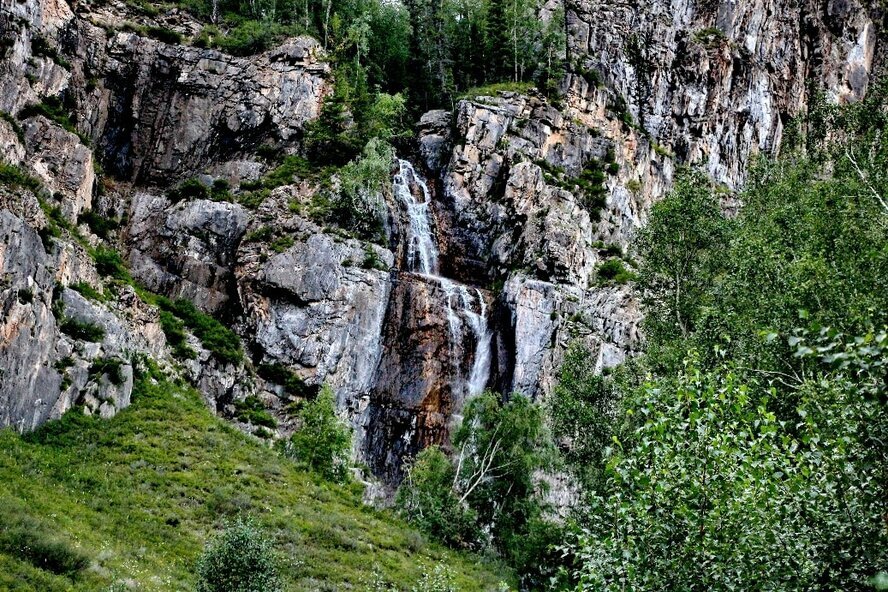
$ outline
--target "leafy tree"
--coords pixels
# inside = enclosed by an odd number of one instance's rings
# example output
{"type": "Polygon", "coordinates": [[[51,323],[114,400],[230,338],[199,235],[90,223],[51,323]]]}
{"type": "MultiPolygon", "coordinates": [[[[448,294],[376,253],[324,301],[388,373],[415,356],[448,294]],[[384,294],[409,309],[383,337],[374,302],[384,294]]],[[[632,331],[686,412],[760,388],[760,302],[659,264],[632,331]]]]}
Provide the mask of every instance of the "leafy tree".
{"type": "Polygon", "coordinates": [[[541,495],[544,486],[539,479],[539,472],[551,467],[552,454],[551,437],[544,424],[542,409],[523,396],[517,394],[505,402],[495,395],[488,393],[470,400],[465,408],[463,421],[453,438],[456,469],[455,491],[458,498],[477,513],[479,522],[489,533],[494,546],[516,567],[528,583],[539,584],[539,558],[548,549],[536,547],[536,543],[549,544],[542,537],[529,536],[532,527],[554,527],[544,520],[545,505],[541,495]]]}
{"type": "Polygon", "coordinates": [[[703,308],[709,303],[714,280],[722,265],[722,254],[727,236],[727,224],[721,215],[717,200],[712,196],[710,182],[699,172],[685,172],[676,179],[676,187],[668,197],[654,206],[647,226],[641,231],[637,244],[638,254],[644,263],[640,277],[640,287],[647,293],[646,303],[648,310],[646,329],[653,341],[660,342],[675,338],[686,338],[695,328],[694,324],[703,308]]]}
{"type": "Polygon", "coordinates": [[[547,411],[554,439],[569,467],[583,485],[594,488],[600,479],[600,472],[604,464],[605,451],[611,446],[619,411],[619,392],[609,379],[598,374],[594,359],[586,348],[577,343],[569,348],[560,367],[559,380],[547,403],[547,411]]]}
{"type": "Polygon", "coordinates": [[[301,427],[284,446],[284,453],[313,471],[330,480],[341,481],[346,478],[349,456],[351,448],[351,434],[349,428],[336,416],[335,396],[331,388],[325,385],[315,399],[306,403],[299,413],[301,427]]]}
{"type": "Polygon", "coordinates": [[[198,579],[197,592],[275,592],[282,589],[275,560],[270,542],[252,520],[239,518],[226,526],[223,532],[210,542],[198,560],[197,571],[198,579]]]}
{"type": "Polygon", "coordinates": [[[483,539],[477,520],[477,514],[457,497],[454,487],[454,483],[457,477],[455,468],[450,459],[439,447],[433,446],[422,451],[408,469],[406,478],[398,490],[396,504],[403,516],[422,531],[434,536],[447,545],[456,548],[478,548],[483,539]]]}
{"type": "Polygon", "coordinates": [[[505,403],[492,393],[486,393],[469,401],[464,410],[464,418],[453,439],[454,452],[451,460],[437,447],[422,452],[410,468],[398,494],[398,503],[405,517],[428,533],[455,547],[481,548],[490,545],[515,566],[528,586],[539,587],[552,576],[560,564],[560,557],[554,553],[562,534],[562,528],[547,519],[540,473],[551,467],[552,451],[550,435],[544,425],[542,408],[518,394],[505,403]]]}
{"type": "Polygon", "coordinates": [[[368,240],[385,241],[383,229],[385,212],[383,192],[391,182],[390,172],[395,153],[388,144],[375,137],[367,145],[362,156],[343,167],[340,172],[340,190],[333,202],[332,216],[339,225],[355,232],[360,236],[368,240]]]}
{"type": "Polygon", "coordinates": [[[607,491],[596,500],[595,513],[601,522],[587,525],[579,555],[583,563],[581,590],[668,589],[709,590],[735,587],[778,590],[861,589],[886,557],[886,534],[880,513],[885,505],[874,492],[879,474],[867,460],[867,446],[859,430],[879,413],[874,404],[862,401],[856,389],[846,389],[832,380],[806,382],[797,415],[798,433],[767,410],[758,386],[741,384],[729,370],[701,373],[693,356],[677,379],[662,379],[641,388],[626,409],[635,417],[637,427],[624,433],[607,464],[607,491]]]}

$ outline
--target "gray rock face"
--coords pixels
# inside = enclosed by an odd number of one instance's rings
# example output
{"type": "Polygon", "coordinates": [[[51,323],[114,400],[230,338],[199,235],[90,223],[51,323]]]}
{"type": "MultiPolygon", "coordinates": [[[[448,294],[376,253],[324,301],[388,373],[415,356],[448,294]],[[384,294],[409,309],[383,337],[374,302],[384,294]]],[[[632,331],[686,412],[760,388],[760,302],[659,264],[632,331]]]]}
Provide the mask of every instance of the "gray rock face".
{"type": "MultiPolygon", "coordinates": [[[[867,90],[876,51],[876,30],[867,6],[857,0],[838,2],[801,1],[789,4],[771,0],[705,2],[701,0],[653,1],[630,5],[606,0],[581,0],[570,3],[567,14],[571,51],[585,66],[597,70],[611,90],[624,99],[635,121],[683,161],[702,164],[715,180],[735,189],[742,184],[750,157],[760,153],[770,154],[779,150],[786,122],[811,102],[810,88],[823,88],[833,102],[857,102],[867,90]]],[[[617,97],[580,91],[574,105],[589,113],[619,104],[617,97]]],[[[578,91],[581,85],[571,80],[570,86],[578,91]]]]}
{"type": "Polygon", "coordinates": [[[57,126],[42,116],[37,116],[23,122],[24,135],[27,152],[22,164],[42,181],[47,190],[51,192],[58,203],[63,215],[71,222],[76,222],[78,215],[91,207],[95,178],[93,153],[89,148],[83,145],[76,135],[57,126]]]}
{"type": "MultiPolygon", "coordinates": [[[[195,173],[212,162],[225,160],[267,140],[287,142],[294,139],[306,122],[318,116],[322,97],[327,91],[328,65],[320,59],[321,50],[315,40],[308,38],[296,38],[270,52],[249,58],[237,58],[212,50],[172,45],[126,33],[119,33],[108,39],[107,54],[98,66],[104,74],[100,86],[82,99],[85,104],[95,104],[88,112],[86,124],[111,170],[121,176],[144,182],[168,182],[170,175],[180,177],[195,173]]],[[[85,40],[97,34],[94,28],[84,31],[85,40]]]]}
{"type": "Polygon", "coordinates": [[[0,427],[12,426],[21,431],[32,429],[48,419],[59,397],[62,378],[54,368],[59,331],[51,309],[53,277],[47,263],[42,243],[37,232],[7,210],[0,210],[0,277],[4,278],[0,292],[0,370],[0,427]]]}
{"type": "MultiPolygon", "coordinates": [[[[108,417],[129,405],[133,384],[133,356],[141,354],[164,360],[165,340],[155,312],[144,305],[130,289],[123,291],[112,305],[90,301],[71,289],[56,289],[56,283],[98,281],[90,263],[83,260],[85,253],[59,244],[54,244],[52,253],[47,253],[36,229],[8,210],[0,210],[0,277],[5,278],[0,293],[0,369],[0,427],[10,426],[20,431],[33,429],[49,419],[57,418],[75,404],[83,404],[86,412],[108,417]]],[[[17,199],[28,200],[22,193],[17,199]]]]}
{"type": "MultiPolygon", "coordinates": [[[[295,367],[309,384],[329,383],[335,389],[341,406],[345,407],[371,388],[382,350],[381,334],[391,287],[388,272],[360,267],[366,256],[364,248],[358,241],[338,242],[328,235],[315,232],[288,250],[271,258],[262,267],[251,289],[255,291],[248,313],[255,321],[255,341],[262,349],[267,361],[282,363],[295,367]]],[[[380,260],[390,267],[394,259],[391,252],[375,248],[380,260]]]]}
{"type": "Polygon", "coordinates": [[[149,289],[176,298],[185,298],[195,303],[198,307],[210,312],[220,311],[236,291],[232,269],[235,262],[235,252],[246,230],[248,218],[247,211],[237,204],[199,200],[170,205],[169,199],[138,191],[132,199],[127,241],[132,247],[129,253],[132,274],[149,289]]]}

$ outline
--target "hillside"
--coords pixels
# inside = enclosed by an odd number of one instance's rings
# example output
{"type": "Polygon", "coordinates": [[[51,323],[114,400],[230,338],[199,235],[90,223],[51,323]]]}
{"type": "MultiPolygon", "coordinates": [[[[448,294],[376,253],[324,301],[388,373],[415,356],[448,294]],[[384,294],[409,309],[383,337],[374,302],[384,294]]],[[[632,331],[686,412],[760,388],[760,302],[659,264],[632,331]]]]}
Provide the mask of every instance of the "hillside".
{"type": "Polygon", "coordinates": [[[406,590],[441,563],[453,570],[454,582],[463,590],[496,590],[498,582],[512,578],[508,572],[474,558],[446,551],[384,511],[376,511],[362,503],[361,486],[336,486],[295,469],[291,462],[212,415],[193,390],[169,383],[138,379],[132,406],[108,422],[75,412],[22,438],[8,430],[0,431],[0,508],[0,589],[14,591],[193,590],[195,563],[205,541],[220,527],[223,520],[241,513],[252,515],[271,533],[288,590],[368,590],[376,578],[406,590]],[[86,565],[82,569],[65,572],[83,556],[86,565]]]}

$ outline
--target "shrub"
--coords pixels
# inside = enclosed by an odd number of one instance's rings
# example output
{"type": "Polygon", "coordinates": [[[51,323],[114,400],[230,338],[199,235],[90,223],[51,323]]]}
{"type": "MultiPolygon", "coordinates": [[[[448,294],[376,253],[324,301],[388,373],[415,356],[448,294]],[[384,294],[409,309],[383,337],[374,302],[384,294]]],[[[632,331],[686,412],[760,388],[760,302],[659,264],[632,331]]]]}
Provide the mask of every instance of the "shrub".
{"type": "Polygon", "coordinates": [[[120,226],[119,220],[102,216],[96,213],[92,209],[81,213],[78,219],[78,223],[86,224],[95,235],[103,239],[108,240],[111,233],[117,230],[120,226]]]}
{"type": "Polygon", "coordinates": [[[204,199],[208,199],[211,190],[203,183],[198,179],[192,178],[182,182],[174,188],[168,191],[167,195],[174,203],[185,200],[204,199]]]}
{"type": "Polygon", "coordinates": [[[197,592],[277,592],[282,588],[270,540],[251,520],[237,519],[226,526],[225,530],[207,545],[197,564],[197,592]]]}
{"type": "Polygon", "coordinates": [[[263,226],[246,234],[243,240],[244,243],[257,242],[265,242],[271,239],[274,235],[274,229],[270,226],[263,226]]]}
{"type": "Polygon", "coordinates": [[[277,253],[281,253],[292,247],[295,243],[294,239],[288,235],[286,236],[278,237],[269,244],[270,248],[277,253]]]}
{"type": "Polygon", "coordinates": [[[241,23],[226,35],[222,36],[208,37],[215,46],[227,53],[238,56],[246,56],[260,53],[270,48],[277,37],[277,31],[278,27],[272,24],[253,20],[248,20],[241,23]]]}
{"type": "Polygon", "coordinates": [[[381,196],[391,183],[390,170],[395,153],[387,143],[373,138],[366,146],[361,156],[345,165],[340,172],[341,190],[332,201],[329,221],[356,234],[360,237],[369,240],[378,240],[383,234],[384,203],[381,196]]]}
{"type": "Polygon", "coordinates": [[[46,98],[40,103],[25,106],[18,114],[19,119],[25,119],[35,116],[42,116],[52,121],[60,126],[68,132],[76,134],[85,145],[89,145],[89,140],[79,132],[69,116],[70,109],[67,108],[58,97],[51,96],[46,98]]]}
{"type": "Polygon", "coordinates": [[[52,47],[48,43],[44,38],[37,36],[32,38],[31,44],[32,54],[35,56],[42,56],[50,59],[60,66],[66,69],[70,69],[71,67],[70,63],[65,59],[52,47]]]}
{"type": "Polygon", "coordinates": [[[170,312],[166,310],[161,310],[159,314],[161,327],[164,333],[168,343],[173,350],[174,357],[181,360],[192,359],[196,358],[197,354],[188,344],[183,322],[170,312]]]}
{"type": "Polygon", "coordinates": [[[21,144],[24,144],[25,140],[24,132],[21,126],[17,120],[10,114],[4,111],[0,111],[0,118],[6,121],[12,128],[17,138],[21,144]]]}
{"type": "Polygon", "coordinates": [[[168,44],[181,44],[183,39],[181,34],[176,31],[166,27],[158,26],[148,26],[143,29],[144,35],[168,44]]]}
{"type": "Polygon", "coordinates": [[[345,479],[348,460],[351,447],[351,432],[336,415],[335,397],[331,388],[325,385],[315,399],[306,403],[300,411],[301,427],[284,446],[284,454],[329,480],[340,481],[345,479]]]}
{"type": "Polygon", "coordinates": [[[288,394],[298,397],[312,397],[317,395],[320,387],[307,385],[300,376],[282,364],[275,363],[273,364],[261,364],[258,369],[259,376],[270,382],[282,386],[288,394]]]}
{"type": "Polygon", "coordinates": [[[29,289],[19,289],[17,292],[17,298],[20,303],[25,304],[29,304],[33,302],[34,296],[33,292],[29,289]]]}
{"type": "Polygon", "coordinates": [[[122,385],[124,381],[124,377],[121,371],[122,362],[118,359],[114,358],[97,358],[91,364],[88,373],[91,378],[100,378],[104,375],[108,377],[109,381],[114,385],[122,385]]]}
{"type": "Polygon", "coordinates": [[[623,284],[634,280],[636,275],[626,269],[623,263],[620,259],[613,258],[605,261],[598,266],[597,270],[598,278],[606,282],[612,282],[618,284],[623,284]]]}
{"type": "Polygon", "coordinates": [[[128,272],[119,253],[111,248],[100,245],[92,252],[93,258],[96,264],[96,268],[99,274],[105,277],[110,277],[125,281],[129,281],[130,277],[128,272]]]}
{"type": "Polygon", "coordinates": [[[104,294],[86,282],[81,281],[75,284],[70,285],[69,288],[77,292],[86,298],[94,301],[101,302],[106,299],[104,294]]]}
{"type": "Polygon", "coordinates": [[[84,322],[71,318],[65,318],[60,325],[60,330],[74,339],[92,342],[100,342],[104,339],[105,333],[104,329],[97,325],[88,322],[84,322]]]}
{"type": "Polygon", "coordinates": [[[244,401],[234,401],[235,411],[235,418],[245,423],[271,428],[275,428],[277,423],[261,402],[257,396],[250,395],[244,401]]]}
{"type": "Polygon", "coordinates": [[[458,590],[454,582],[453,572],[443,564],[437,564],[431,572],[424,571],[419,581],[411,588],[411,592],[457,592],[458,590]]]}
{"type": "Polygon", "coordinates": [[[202,343],[204,347],[216,356],[223,363],[240,363],[244,357],[239,337],[219,321],[197,309],[193,303],[184,299],[180,299],[173,302],[168,299],[161,297],[157,299],[160,308],[173,314],[183,321],[186,325],[202,343]]]}
{"type": "Polygon", "coordinates": [[[38,180],[32,177],[17,167],[0,162],[0,185],[5,185],[11,187],[28,189],[36,193],[40,190],[41,184],[38,180]]]}
{"type": "Polygon", "coordinates": [[[364,269],[373,269],[383,271],[388,271],[388,268],[385,264],[379,257],[375,250],[369,245],[365,245],[364,250],[364,257],[360,266],[364,269]]]}

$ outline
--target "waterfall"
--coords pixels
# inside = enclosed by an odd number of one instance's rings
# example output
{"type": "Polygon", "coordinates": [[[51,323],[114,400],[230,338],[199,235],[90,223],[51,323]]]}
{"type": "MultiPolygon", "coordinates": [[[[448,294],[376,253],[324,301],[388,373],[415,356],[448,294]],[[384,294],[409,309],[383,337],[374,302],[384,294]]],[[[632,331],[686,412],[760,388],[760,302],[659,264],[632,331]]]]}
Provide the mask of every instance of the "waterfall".
{"type": "Polygon", "coordinates": [[[460,395],[471,397],[481,393],[488,382],[491,365],[491,348],[492,336],[488,326],[487,304],[480,289],[472,288],[439,275],[439,255],[430,208],[431,196],[428,186],[407,160],[398,159],[398,171],[393,178],[393,187],[395,195],[404,208],[408,225],[406,235],[406,271],[418,273],[438,283],[444,292],[445,306],[451,347],[462,344],[465,330],[470,330],[474,349],[471,368],[467,372],[461,366],[460,356],[451,354],[455,382],[460,381],[460,395]]]}
{"type": "Polygon", "coordinates": [[[425,181],[420,178],[411,164],[407,160],[399,159],[399,172],[394,176],[393,185],[394,194],[404,206],[408,216],[409,226],[407,236],[407,270],[424,274],[433,275],[438,272],[438,251],[432,227],[429,209],[431,199],[429,189],[425,181]],[[421,188],[422,200],[418,201],[411,188],[411,182],[421,188]]]}
{"type": "Polygon", "coordinates": [[[473,364],[468,383],[468,393],[470,397],[480,394],[486,385],[489,378],[491,365],[491,349],[492,335],[488,327],[486,303],[480,290],[475,289],[480,307],[480,314],[471,315],[473,329],[477,339],[477,345],[473,364]]]}

